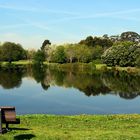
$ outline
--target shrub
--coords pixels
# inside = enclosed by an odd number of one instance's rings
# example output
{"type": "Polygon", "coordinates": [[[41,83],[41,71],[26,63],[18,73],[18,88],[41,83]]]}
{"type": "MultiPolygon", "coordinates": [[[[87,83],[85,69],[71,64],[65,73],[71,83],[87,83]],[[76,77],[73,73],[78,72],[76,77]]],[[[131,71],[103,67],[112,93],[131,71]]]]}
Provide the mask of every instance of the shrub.
{"type": "Polygon", "coordinates": [[[140,63],[140,60],[138,58],[140,54],[140,46],[138,45],[131,45],[129,42],[128,44],[124,43],[125,44],[117,45],[116,45],[106,50],[102,56],[102,61],[109,66],[115,66],[117,65],[122,67],[133,66],[140,65],[137,63],[140,63]]]}

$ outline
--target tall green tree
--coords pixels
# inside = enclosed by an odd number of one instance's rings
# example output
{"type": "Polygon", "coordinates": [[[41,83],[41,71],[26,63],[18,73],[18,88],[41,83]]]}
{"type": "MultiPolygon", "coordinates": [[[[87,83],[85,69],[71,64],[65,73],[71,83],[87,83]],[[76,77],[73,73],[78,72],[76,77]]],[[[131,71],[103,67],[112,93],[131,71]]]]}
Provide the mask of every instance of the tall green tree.
{"type": "Polygon", "coordinates": [[[93,46],[94,45],[93,38],[92,36],[88,36],[85,40],[81,40],[79,43],[79,44],[83,44],[89,46],[93,46]]]}
{"type": "Polygon", "coordinates": [[[65,63],[66,61],[66,55],[64,50],[64,46],[58,46],[54,52],[52,57],[53,61],[53,62],[60,63],[65,63]]]}
{"type": "Polygon", "coordinates": [[[121,39],[121,41],[129,41],[133,42],[138,43],[140,42],[140,35],[139,34],[135,32],[129,32],[131,31],[127,32],[123,32],[120,37],[121,39]]]}
{"type": "Polygon", "coordinates": [[[44,40],[44,42],[42,43],[41,50],[44,52],[45,56],[46,61],[47,60],[49,53],[48,55],[49,52],[51,43],[50,40],[44,40]]]}
{"type": "Polygon", "coordinates": [[[90,48],[92,57],[92,61],[93,60],[101,59],[102,53],[103,55],[104,49],[100,46],[98,45],[93,48],[90,48]]]}
{"type": "Polygon", "coordinates": [[[51,44],[50,40],[44,40],[43,44],[42,42],[41,50],[44,51],[45,51],[45,50],[48,45],[52,45],[51,44]]]}
{"type": "Polygon", "coordinates": [[[113,42],[108,38],[103,38],[105,37],[99,38],[101,37],[95,37],[93,38],[92,36],[88,36],[85,40],[81,40],[79,43],[79,44],[83,44],[91,47],[100,46],[104,48],[108,48],[112,46],[113,44],[113,42]]]}
{"type": "Polygon", "coordinates": [[[76,45],[75,49],[76,53],[74,54],[76,54],[76,58],[78,62],[83,62],[86,63],[84,62],[89,62],[91,58],[92,53],[91,55],[90,47],[89,49],[86,45],[82,45],[78,44],[80,45],[76,45]]]}
{"type": "Polygon", "coordinates": [[[65,52],[67,60],[67,62],[68,62],[72,63],[74,60],[76,56],[75,46],[76,47],[74,44],[69,44],[65,46],[65,52]]]}
{"type": "Polygon", "coordinates": [[[1,47],[0,51],[1,49],[1,60],[3,61],[7,61],[11,63],[12,61],[23,60],[21,59],[26,59],[27,55],[26,57],[26,52],[22,47],[20,44],[18,44],[11,42],[5,42],[1,47]]]}
{"type": "Polygon", "coordinates": [[[35,64],[43,65],[43,63],[45,60],[45,55],[43,51],[42,50],[38,50],[35,54],[33,59],[35,64]]]}

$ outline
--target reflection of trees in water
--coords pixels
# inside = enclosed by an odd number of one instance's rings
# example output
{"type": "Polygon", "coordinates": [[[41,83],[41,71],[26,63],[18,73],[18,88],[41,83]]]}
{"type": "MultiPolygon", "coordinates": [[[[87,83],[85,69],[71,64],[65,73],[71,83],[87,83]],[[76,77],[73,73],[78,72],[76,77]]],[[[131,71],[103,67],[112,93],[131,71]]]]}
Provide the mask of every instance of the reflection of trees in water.
{"type": "Polygon", "coordinates": [[[92,73],[81,72],[68,69],[66,70],[58,69],[54,68],[54,69],[50,68],[42,67],[35,65],[31,68],[33,70],[27,70],[26,72],[30,72],[30,74],[26,74],[25,75],[25,71],[20,70],[6,71],[0,71],[0,84],[3,88],[8,89],[21,86],[22,80],[22,76],[28,75],[33,76],[36,81],[41,84],[41,85],[44,90],[48,90],[51,84],[52,85],[62,86],[68,88],[75,88],[85,93],[85,95],[89,96],[108,95],[106,94],[118,95],[122,98],[128,99],[132,99],[140,95],[140,76],[128,74],[127,72],[115,72],[117,71],[111,72],[107,72],[103,73],[103,72],[100,73],[95,71],[92,73]]]}
{"type": "Polygon", "coordinates": [[[59,86],[63,86],[65,82],[64,81],[67,75],[67,73],[66,72],[62,72],[62,71],[56,69],[52,69],[51,71],[50,69],[48,75],[49,73],[51,77],[51,81],[55,82],[53,83],[59,86]]]}
{"type": "Polygon", "coordinates": [[[40,64],[35,64],[34,66],[33,64],[32,71],[34,79],[38,82],[36,83],[41,83],[42,88],[45,90],[47,90],[50,86],[48,82],[47,85],[44,81],[44,79],[49,75],[46,75],[46,71],[47,67],[46,66],[38,65],[40,64]]]}
{"type": "Polygon", "coordinates": [[[18,86],[19,88],[22,82],[23,71],[21,70],[17,70],[19,71],[15,70],[11,71],[7,70],[3,71],[0,71],[0,85],[5,89],[10,89],[16,87],[18,88],[18,86]]]}
{"type": "Polygon", "coordinates": [[[129,99],[133,99],[140,95],[140,93],[134,93],[136,92],[129,93],[125,93],[119,92],[121,93],[118,93],[121,98],[129,99]]]}
{"type": "Polygon", "coordinates": [[[50,87],[50,85],[47,85],[42,82],[41,85],[44,90],[48,90],[50,87]]]}
{"type": "Polygon", "coordinates": [[[92,96],[90,95],[94,96],[97,96],[103,94],[105,95],[106,94],[111,91],[109,90],[110,89],[102,85],[100,88],[96,88],[92,86],[88,86],[84,89],[80,90],[82,91],[88,96],[92,96]]]}
{"type": "Polygon", "coordinates": [[[105,73],[102,77],[104,85],[106,85],[109,89],[113,91],[112,94],[116,94],[123,98],[128,99],[132,99],[138,96],[139,94],[140,96],[140,76],[136,75],[132,75],[127,73],[128,72],[121,71],[123,72],[117,72],[105,73]]]}
{"type": "Polygon", "coordinates": [[[42,65],[36,65],[38,64],[34,65],[33,65],[32,69],[33,67],[32,73],[33,71],[33,76],[34,78],[37,82],[38,83],[42,81],[43,81],[43,80],[45,76],[45,68],[43,67],[40,66],[42,65]]]}
{"type": "Polygon", "coordinates": [[[84,92],[87,96],[91,96],[91,95],[95,96],[100,94],[100,93],[104,94],[109,92],[110,90],[105,86],[104,85],[100,77],[101,77],[101,74],[99,73],[95,73],[91,75],[92,74],[80,73],[75,71],[75,72],[67,70],[68,71],[63,71],[59,69],[51,69],[49,75],[46,77],[50,76],[51,78],[51,82],[52,80],[54,84],[60,86],[68,87],[69,88],[73,87],[80,90],[80,91],[84,92]]]}
{"type": "Polygon", "coordinates": [[[104,94],[110,91],[107,87],[104,86],[101,79],[99,74],[94,73],[93,75],[87,74],[77,74],[79,73],[75,74],[75,79],[73,83],[73,87],[77,88],[81,91],[83,92],[88,96],[96,96],[100,94],[100,93],[104,94]]]}
{"type": "Polygon", "coordinates": [[[132,99],[140,95],[140,77],[136,75],[131,75],[125,72],[116,72],[98,73],[94,72],[93,74],[89,74],[76,72],[67,70],[68,71],[63,71],[59,69],[54,69],[52,70],[47,70],[50,71],[48,76],[47,74],[47,77],[51,77],[49,81],[53,81],[53,83],[59,86],[70,87],[68,88],[73,87],[85,93],[85,95],[89,96],[94,95],[92,96],[101,95],[111,94],[118,95],[122,98],[128,99],[132,99]]]}

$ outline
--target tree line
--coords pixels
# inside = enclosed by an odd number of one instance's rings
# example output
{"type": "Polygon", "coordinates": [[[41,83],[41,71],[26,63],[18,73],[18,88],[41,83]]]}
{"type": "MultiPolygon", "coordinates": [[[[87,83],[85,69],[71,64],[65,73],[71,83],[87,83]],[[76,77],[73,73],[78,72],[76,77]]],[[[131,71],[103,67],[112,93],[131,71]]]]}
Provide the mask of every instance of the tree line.
{"type": "Polygon", "coordinates": [[[109,66],[140,66],[140,35],[134,32],[125,32],[118,36],[112,36],[104,35],[101,37],[96,37],[88,36],[86,39],[82,40],[78,43],[72,44],[56,45],[52,45],[50,41],[47,39],[43,42],[39,50],[26,50],[19,44],[14,43],[10,42],[4,42],[6,43],[0,45],[0,61],[7,61],[10,63],[13,61],[24,60],[28,60],[32,61],[36,63],[43,64],[44,60],[53,63],[73,63],[77,62],[86,63],[92,62],[97,63],[104,63],[108,65],[109,66]]]}

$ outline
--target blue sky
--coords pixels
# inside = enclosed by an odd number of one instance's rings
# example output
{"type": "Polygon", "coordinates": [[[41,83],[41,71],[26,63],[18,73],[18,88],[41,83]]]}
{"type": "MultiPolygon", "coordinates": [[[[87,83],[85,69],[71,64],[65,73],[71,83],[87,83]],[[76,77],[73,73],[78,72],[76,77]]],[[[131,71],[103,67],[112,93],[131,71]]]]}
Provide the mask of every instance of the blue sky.
{"type": "Polygon", "coordinates": [[[22,44],[24,48],[39,48],[44,40],[48,39],[54,44],[72,43],[77,42],[89,35],[98,36],[102,36],[103,34],[107,34],[111,35],[118,34],[125,31],[134,31],[140,33],[140,0],[0,0],[0,42],[9,41],[17,42],[22,44]]]}

